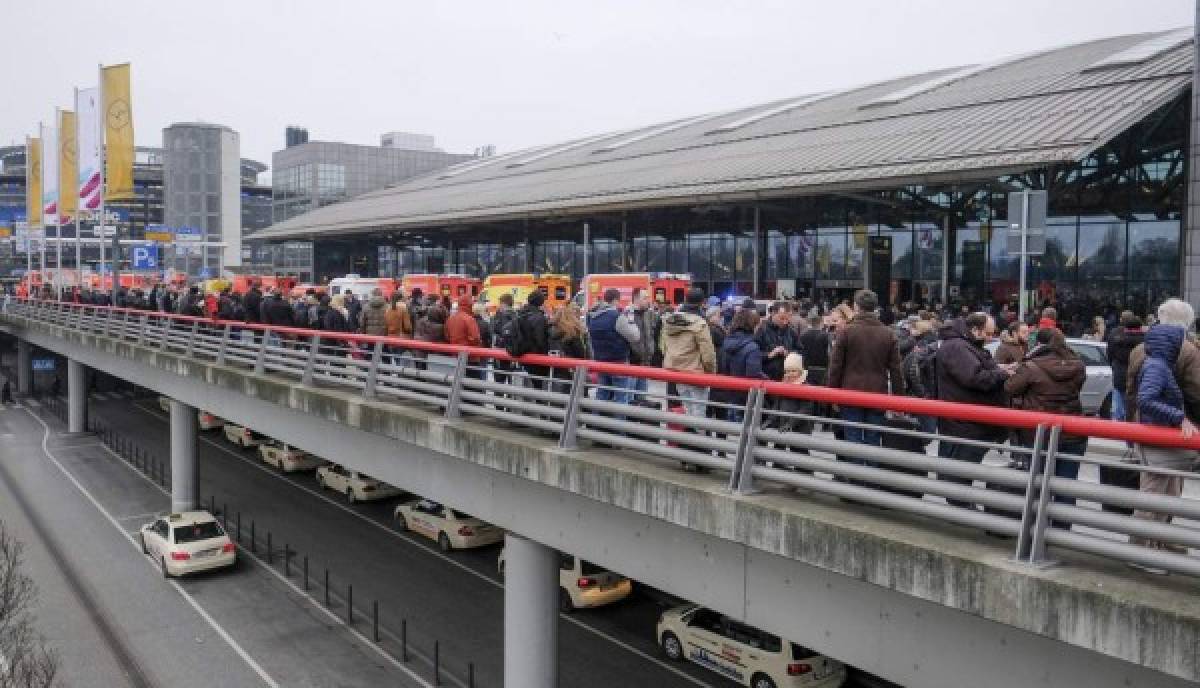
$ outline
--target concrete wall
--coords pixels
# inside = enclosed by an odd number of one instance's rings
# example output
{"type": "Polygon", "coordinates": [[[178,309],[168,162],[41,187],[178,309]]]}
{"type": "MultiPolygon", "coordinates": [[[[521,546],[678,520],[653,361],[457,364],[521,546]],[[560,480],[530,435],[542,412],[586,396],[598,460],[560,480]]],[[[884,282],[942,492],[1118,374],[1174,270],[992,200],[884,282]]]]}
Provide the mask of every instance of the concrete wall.
{"type": "Polygon", "coordinates": [[[1038,570],[1009,562],[1011,544],[982,540],[977,533],[870,509],[853,509],[818,496],[777,489],[750,498],[728,494],[713,477],[684,474],[675,467],[629,452],[561,452],[548,442],[472,420],[449,422],[425,409],[373,401],[337,390],[304,388],[295,383],[58,328],[31,325],[22,335],[35,343],[196,406],[220,411],[221,415],[423,495],[455,505],[537,541],[572,552],[907,685],[923,688],[1013,686],[1182,686],[1200,678],[1196,662],[1200,625],[1200,604],[1191,581],[1172,578],[1153,586],[1130,576],[1122,567],[1084,557],[1067,557],[1057,569],[1038,570]]]}

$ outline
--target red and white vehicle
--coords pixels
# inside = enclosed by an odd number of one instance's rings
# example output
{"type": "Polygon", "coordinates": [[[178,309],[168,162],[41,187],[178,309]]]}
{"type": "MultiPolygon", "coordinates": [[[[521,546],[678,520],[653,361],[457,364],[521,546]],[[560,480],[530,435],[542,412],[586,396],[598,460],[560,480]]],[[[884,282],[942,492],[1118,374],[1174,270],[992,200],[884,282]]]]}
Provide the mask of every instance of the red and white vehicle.
{"type": "Polygon", "coordinates": [[[602,301],[604,292],[611,288],[617,289],[620,293],[619,308],[632,304],[634,290],[649,291],[655,303],[662,305],[678,306],[683,304],[688,290],[692,284],[691,275],[668,273],[602,273],[586,275],[581,281],[580,289],[575,298],[577,303],[585,312],[602,301]]]}
{"type": "Polygon", "coordinates": [[[370,297],[374,289],[379,289],[385,299],[389,299],[400,286],[397,280],[389,278],[365,278],[355,274],[349,274],[343,277],[330,280],[328,287],[328,295],[333,296],[339,294],[352,293],[359,299],[364,301],[370,297]]]}

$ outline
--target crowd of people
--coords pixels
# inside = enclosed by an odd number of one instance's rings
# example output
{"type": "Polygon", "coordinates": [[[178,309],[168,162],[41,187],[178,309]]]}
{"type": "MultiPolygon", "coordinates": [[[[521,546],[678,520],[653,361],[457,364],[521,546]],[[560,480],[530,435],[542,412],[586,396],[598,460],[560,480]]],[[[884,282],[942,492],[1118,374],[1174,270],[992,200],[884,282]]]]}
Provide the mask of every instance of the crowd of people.
{"type": "MultiPolygon", "coordinates": [[[[330,296],[313,291],[294,297],[254,285],[244,295],[157,286],[149,291],[121,290],[117,306],[256,323],[502,349],[513,355],[544,354],[693,373],[720,373],[728,376],[1080,416],[1086,365],[1066,342],[1073,335],[1105,341],[1113,371],[1112,418],[1174,428],[1190,438],[1200,420],[1200,349],[1188,335],[1195,330],[1195,312],[1186,302],[1170,298],[1144,319],[1130,312],[1095,318],[1085,332],[1074,322],[1064,328],[1052,306],[1021,322],[1008,305],[981,311],[882,306],[874,292],[860,289],[849,302],[817,304],[804,299],[772,302],[763,316],[754,300],[719,301],[693,286],[677,309],[655,301],[649,291],[635,291],[626,306],[618,289],[607,289],[598,304],[584,313],[574,301],[547,312],[544,292],[534,290],[523,305],[503,294],[492,311],[472,298],[397,292],[386,299],[378,289],[363,301],[350,291],[330,296]]],[[[888,430],[913,430],[940,436],[937,454],[945,460],[982,463],[990,444],[1032,448],[1034,433],[986,423],[908,415],[867,408],[813,404],[790,398],[769,398],[767,422],[793,432],[812,432],[814,419],[826,419],[835,436],[847,442],[924,452],[932,439],[888,430]]],[[[670,384],[666,398],[685,414],[742,422],[746,395],[696,384],[670,384]]],[[[648,392],[647,378],[600,372],[594,398],[624,405],[661,406],[648,392]]],[[[1179,497],[1182,479],[1101,466],[1101,482],[1179,497]]],[[[1196,451],[1137,446],[1135,460],[1149,466],[1190,469],[1197,458],[1196,451]]],[[[569,372],[540,365],[524,365],[528,385],[566,390],[569,372]]],[[[516,363],[478,361],[473,376],[512,382],[516,363]]],[[[1059,454],[1082,455],[1087,451],[1088,437],[1065,434],[1059,440],[1059,454]]],[[[107,293],[75,292],[72,300],[106,306],[107,293]]],[[[1059,459],[1055,474],[1069,478],[1078,476],[1079,462],[1059,459]]],[[[1164,521],[1161,514],[1137,511],[1136,517],[1164,521]]],[[[1174,546],[1141,539],[1144,546],[1175,550],[1174,546]]],[[[951,505],[975,510],[971,502],[950,498],[951,505]]],[[[971,481],[946,475],[940,479],[966,485],[971,481]]]]}

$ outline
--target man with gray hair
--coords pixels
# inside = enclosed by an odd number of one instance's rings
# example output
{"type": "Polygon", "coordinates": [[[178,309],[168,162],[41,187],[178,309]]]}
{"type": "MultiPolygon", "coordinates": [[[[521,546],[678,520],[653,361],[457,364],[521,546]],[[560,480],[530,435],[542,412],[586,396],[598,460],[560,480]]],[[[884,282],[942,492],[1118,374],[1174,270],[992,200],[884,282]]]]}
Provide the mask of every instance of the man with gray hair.
{"type": "MultiPolygon", "coordinates": [[[[1184,395],[1186,415],[1194,422],[1200,421],[1200,351],[1190,338],[1185,337],[1174,370],[1176,378],[1184,395]]],[[[1179,298],[1169,298],[1160,305],[1157,311],[1157,324],[1179,327],[1187,333],[1195,324],[1195,311],[1191,305],[1179,298]]],[[[1136,400],[1139,374],[1146,355],[1144,344],[1139,344],[1129,355],[1128,370],[1124,382],[1126,393],[1126,399],[1136,400]]],[[[1128,410],[1130,421],[1135,421],[1136,403],[1130,403],[1128,410]]],[[[1120,380],[1113,383],[1120,384],[1120,380]]]]}

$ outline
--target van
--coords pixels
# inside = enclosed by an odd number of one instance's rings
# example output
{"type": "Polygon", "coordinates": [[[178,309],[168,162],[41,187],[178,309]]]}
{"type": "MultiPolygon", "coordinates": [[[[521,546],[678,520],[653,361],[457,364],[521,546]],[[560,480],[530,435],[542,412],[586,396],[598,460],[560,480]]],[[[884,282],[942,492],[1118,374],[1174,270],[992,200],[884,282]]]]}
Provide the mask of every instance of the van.
{"type": "Polygon", "coordinates": [[[542,291],[546,297],[544,307],[551,312],[570,300],[571,279],[568,275],[552,274],[521,273],[523,274],[492,274],[484,280],[481,294],[483,302],[487,305],[489,312],[494,313],[498,308],[500,296],[507,293],[512,295],[515,307],[519,308],[522,304],[526,303],[529,295],[535,289],[542,291]]]}
{"type": "Polygon", "coordinates": [[[576,295],[576,302],[586,312],[602,301],[604,292],[611,288],[617,289],[620,293],[619,307],[623,308],[631,304],[634,290],[650,291],[654,302],[661,306],[669,305],[677,307],[685,302],[686,294],[692,283],[691,275],[668,273],[608,273],[586,275],[581,281],[580,290],[576,295]]]}

